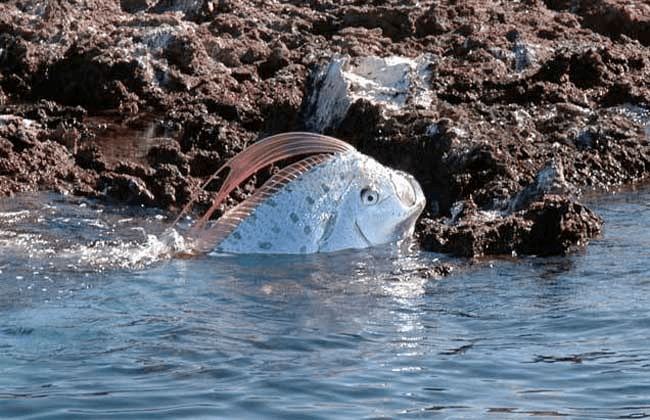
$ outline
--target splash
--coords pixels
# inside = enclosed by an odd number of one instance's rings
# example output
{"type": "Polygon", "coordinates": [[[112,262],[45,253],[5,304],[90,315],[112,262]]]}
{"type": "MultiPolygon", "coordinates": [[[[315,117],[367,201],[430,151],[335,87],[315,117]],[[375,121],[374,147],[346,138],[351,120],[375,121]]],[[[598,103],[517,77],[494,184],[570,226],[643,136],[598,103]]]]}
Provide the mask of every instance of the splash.
{"type": "Polygon", "coordinates": [[[127,208],[123,209],[108,207],[82,200],[53,194],[40,193],[23,195],[0,203],[0,267],[26,263],[32,266],[66,267],[76,271],[100,271],[119,268],[130,269],[140,269],[188,251],[183,236],[174,229],[170,229],[167,217],[151,210],[127,208]]]}
{"type": "Polygon", "coordinates": [[[182,236],[173,229],[169,229],[159,235],[149,234],[142,228],[133,228],[141,233],[143,238],[141,241],[133,240],[121,240],[117,239],[96,241],[90,244],[79,244],[73,245],[58,252],[59,258],[70,261],[80,267],[93,267],[99,270],[113,269],[117,268],[138,269],[144,268],[157,262],[169,259],[176,255],[185,253],[189,251],[182,236]]]}

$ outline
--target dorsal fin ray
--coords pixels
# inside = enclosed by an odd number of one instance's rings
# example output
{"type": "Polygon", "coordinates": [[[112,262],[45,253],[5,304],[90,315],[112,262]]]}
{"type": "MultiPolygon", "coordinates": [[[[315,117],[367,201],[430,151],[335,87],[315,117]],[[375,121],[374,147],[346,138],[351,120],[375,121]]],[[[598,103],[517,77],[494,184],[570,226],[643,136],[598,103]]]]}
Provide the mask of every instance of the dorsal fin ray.
{"type": "MultiPolygon", "coordinates": [[[[206,212],[192,227],[188,233],[190,237],[195,236],[207,222],[225,198],[246,179],[261,169],[278,161],[302,155],[311,155],[325,153],[335,153],[355,150],[353,146],[341,140],[332,137],[314,133],[300,132],[291,132],[276,135],[260,140],[232,158],[217,170],[202,186],[203,189],[222,172],[228,167],[230,170],[215,198],[212,205],[206,212]]],[[[174,225],[188,212],[194,200],[192,199],[183,209],[175,221],[174,225]]]]}
{"type": "Polygon", "coordinates": [[[222,216],[212,226],[195,231],[193,239],[195,249],[201,252],[207,252],[213,249],[237,228],[240,223],[250,215],[263,202],[282,189],[288,184],[311,169],[331,158],[330,154],[318,154],[320,155],[311,156],[294,163],[284,168],[275,174],[249,198],[242,202],[222,216]]]}

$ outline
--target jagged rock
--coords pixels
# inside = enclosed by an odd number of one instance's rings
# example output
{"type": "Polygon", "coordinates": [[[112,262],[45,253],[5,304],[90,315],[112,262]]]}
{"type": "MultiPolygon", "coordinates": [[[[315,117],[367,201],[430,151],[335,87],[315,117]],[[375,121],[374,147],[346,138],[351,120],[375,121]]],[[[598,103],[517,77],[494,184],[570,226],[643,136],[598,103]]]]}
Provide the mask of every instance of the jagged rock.
{"type": "Polygon", "coordinates": [[[306,106],[305,125],[308,129],[318,132],[332,132],[344,120],[351,106],[358,101],[366,101],[379,109],[382,114],[397,114],[405,109],[407,105],[424,108],[429,107],[432,102],[430,86],[431,80],[431,56],[423,55],[415,59],[397,56],[383,58],[372,56],[354,58],[337,55],[318,69],[312,76],[312,82],[306,106]]]}
{"type": "Polygon", "coordinates": [[[197,196],[199,208],[208,205],[211,194],[198,188],[217,168],[256,139],[282,131],[310,129],[336,135],[388,165],[413,173],[422,185],[429,205],[418,229],[424,248],[469,255],[562,253],[598,234],[599,218],[575,200],[582,188],[606,191],[613,186],[647,180],[650,169],[650,60],[647,4],[619,0],[515,2],[479,1],[452,2],[387,0],[379,2],[262,2],[250,0],[100,0],[41,2],[10,0],[0,4],[0,195],[42,188],[163,207],[178,207],[197,196]]]}
{"type": "Polygon", "coordinates": [[[155,197],[148,189],[145,183],[142,179],[131,175],[110,173],[100,177],[97,184],[98,190],[102,192],[102,196],[120,202],[124,202],[130,204],[142,204],[151,205],[155,204],[155,197]]]}
{"type": "Polygon", "coordinates": [[[543,199],[533,202],[527,208],[514,213],[504,214],[482,211],[471,205],[465,207],[462,216],[447,223],[426,218],[420,220],[419,238],[424,249],[431,251],[448,253],[460,256],[476,258],[492,255],[536,255],[540,256],[561,255],[586,245],[589,241],[600,234],[603,220],[583,205],[566,197],[555,195],[547,195],[543,199]]]}

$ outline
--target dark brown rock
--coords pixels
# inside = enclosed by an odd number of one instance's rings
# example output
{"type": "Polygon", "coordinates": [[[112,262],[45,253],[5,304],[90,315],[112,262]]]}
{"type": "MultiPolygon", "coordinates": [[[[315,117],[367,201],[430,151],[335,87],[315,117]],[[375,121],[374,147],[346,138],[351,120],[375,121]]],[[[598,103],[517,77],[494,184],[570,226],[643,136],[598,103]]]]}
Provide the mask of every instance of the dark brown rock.
{"type": "Polygon", "coordinates": [[[122,202],[133,205],[141,204],[150,205],[155,205],[155,196],[148,190],[147,186],[143,180],[135,176],[123,174],[108,173],[98,178],[97,187],[101,196],[118,202],[122,202]]]}
{"type": "Polygon", "coordinates": [[[524,210],[512,214],[502,215],[492,212],[482,212],[470,203],[465,203],[463,213],[458,220],[445,222],[425,218],[420,221],[419,237],[424,249],[467,257],[480,257],[492,255],[536,255],[540,256],[561,255],[586,245],[590,239],[595,237],[601,232],[602,220],[589,209],[575,201],[561,196],[547,196],[542,200],[534,202],[524,210]]]}
{"type": "Polygon", "coordinates": [[[369,99],[354,99],[343,116],[325,129],[386,164],[413,173],[423,186],[429,204],[417,231],[424,248],[470,256],[505,254],[563,254],[598,234],[601,220],[576,200],[581,189],[603,190],[646,180],[650,169],[650,38],[650,6],[644,3],[613,0],[499,2],[474,0],[466,2],[411,1],[339,2],[264,2],[241,0],[181,2],[162,0],[88,0],[82,3],[65,0],[39,5],[13,0],[0,3],[0,195],[43,188],[154,206],[178,208],[195,195],[199,209],[209,203],[209,195],[198,187],[221,165],[256,139],[282,131],[316,129],[309,118],[319,81],[315,74],[336,56],[359,60],[370,56],[416,58],[428,55],[430,79],[419,87],[428,92],[427,101],[408,100],[397,112],[369,99]],[[562,174],[547,185],[541,179],[554,164],[562,174]]]}

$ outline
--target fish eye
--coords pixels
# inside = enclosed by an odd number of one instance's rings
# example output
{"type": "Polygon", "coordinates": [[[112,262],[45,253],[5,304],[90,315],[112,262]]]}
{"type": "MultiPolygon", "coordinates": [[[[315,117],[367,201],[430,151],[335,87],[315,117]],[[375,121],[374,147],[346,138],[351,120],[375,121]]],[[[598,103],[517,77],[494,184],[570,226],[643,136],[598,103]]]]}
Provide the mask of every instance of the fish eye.
{"type": "Polygon", "coordinates": [[[360,195],[362,203],[366,205],[373,205],[377,203],[379,197],[377,192],[369,188],[365,188],[361,190],[361,195],[360,195]]]}

